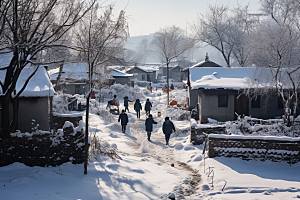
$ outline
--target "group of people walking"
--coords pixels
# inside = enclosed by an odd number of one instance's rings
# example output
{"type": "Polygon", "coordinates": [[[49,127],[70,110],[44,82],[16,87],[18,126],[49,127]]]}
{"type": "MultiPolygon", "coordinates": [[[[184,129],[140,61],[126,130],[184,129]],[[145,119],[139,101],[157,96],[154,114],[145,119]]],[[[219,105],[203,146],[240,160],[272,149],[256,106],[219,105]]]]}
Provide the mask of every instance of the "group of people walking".
{"type": "MultiPolygon", "coordinates": [[[[150,113],[152,105],[152,103],[147,99],[145,104],[145,108],[144,108],[146,112],[147,118],[145,121],[145,129],[147,133],[148,142],[149,141],[150,141],[152,130],[153,132],[153,124],[157,124],[156,120],[155,122],[153,118],[153,117],[150,113]]],[[[167,145],[169,145],[169,140],[173,130],[175,133],[175,127],[172,121],[170,121],[169,117],[166,117],[162,127],[162,130],[165,135],[166,146],[167,145]]],[[[126,127],[128,123],[128,115],[125,113],[127,109],[129,113],[128,105],[128,101],[129,103],[128,97],[124,99],[124,104],[125,110],[122,110],[122,112],[119,116],[118,122],[121,122],[122,130],[123,133],[127,132],[126,131],[126,127]]],[[[137,114],[137,118],[140,118],[140,111],[142,110],[142,106],[138,98],[135,102],[134,106],[134,110],[135,110],[137,114]]]]}
{"type": "MultiPolygon", "coordinates": [[[[163,132],[165,135],[166,146],[167,145],[169,145],[169,140],[173,130],[175,133],[175,127],[172,121],[169,120],[169,117],[165,117],[165,120],[162,127],[163,132]]],[[[153,119],[151,114],[149,114],[149,115],[145,122],[145,125],[148,138],[148,141],[150,141],[151,134],[153,130],[153,124],[157,124],[157,122],[153,119]]]]}

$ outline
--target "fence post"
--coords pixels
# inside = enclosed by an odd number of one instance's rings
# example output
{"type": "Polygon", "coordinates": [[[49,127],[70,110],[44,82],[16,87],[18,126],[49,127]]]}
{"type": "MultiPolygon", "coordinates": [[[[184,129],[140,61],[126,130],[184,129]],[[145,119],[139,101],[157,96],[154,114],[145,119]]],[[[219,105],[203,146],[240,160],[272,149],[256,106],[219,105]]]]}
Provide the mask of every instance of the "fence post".
{"type": "Polygon", "coordinates": [[[196,135],[195,130],[195,126],[191,126],[190,133],[190,143],[193,143],[191,142],[196,141],[196,135]]]}

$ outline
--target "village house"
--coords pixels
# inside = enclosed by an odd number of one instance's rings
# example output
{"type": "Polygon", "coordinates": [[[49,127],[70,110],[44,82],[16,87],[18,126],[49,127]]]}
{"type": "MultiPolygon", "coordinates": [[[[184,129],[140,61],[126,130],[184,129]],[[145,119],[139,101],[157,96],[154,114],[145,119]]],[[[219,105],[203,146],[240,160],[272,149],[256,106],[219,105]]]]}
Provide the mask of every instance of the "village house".
{"type": "Polygon", "coordinates": [[[157,82],[156,73],[158,69],[154,66],[136,66],[138,65],[131,67],[127,70],[126,69],[126,73],[133,74],[135,74],[136,79],[139,81],[142,81],[155,82],[153,83],[157,82]]]}
{"type": "Polygon", "coordinates": [[[131,85],[131,80],[133,76],[133,74],[128,74],[119,70],[115,69],[114,68],[111,72],[111,75],[113,79],[113,83],[119,83],[117,84],[127,85],[131,86],[132,84],[131,85]]]}
{"type": "Polygon", "coordinates": [[[267,119],[281,117],[283,114],[283,107],[281,98],[275,92],[273,95],[263,96],[259,96],[256,98],[249,98],[243,94],[243,90],[247,87],[247,83],[256,69],[257,68],[238,68],[204,67],[199,68],[189,68],[188,91],[188,101],[190,108],[196,108],[198,111],[200,123],[207,123],[209,117],[218,121],[229,121],[237,119],[235,114],[249,116],[256,118],[267,119]]]}
{"type": "Polygon", "coordinates": [[[54,84],[59,84],[59,86],[57,89],[69,94],[84,94],[88,92],[89,90],[89,81],[88,64],[84,62],[81,62],[77,63],[67,63],[63,64],[62,72],[59,78],[59,67],[52,69],[48,71],[50,78],[51,82],[54,84]],[[58,81],[60,83],[57,83],[57,79],[58,81]]]}
{"type": "MultiPolygon", "coordinates": [[[[48,74],[44,66],[39,66],[39,67],[35,74],[31,78],[28,83],[25,89],[20,95],[17,99],[18,109],[18,122],[17,129],[23,132],[32,132],[32,120],[34,120],[34,125],[38,125],[38,130],[50,130],[51,120],[52,101],[54,93],[54,90],[49,78],[48,74]]],[[[16,85],[16,93],[21,89],[25,82],[32,73],[37,66],[28,66],[23,69],[20,75],[16,85]]],[[[5,71],[1,69],[0,74],[1,78],[5,78],[5,71]]],[[[13,112],[12,107],[10,110],[10,117],[12,120],[13,112]]],[[[0,116],[1,119],[1,113],[0,116]]]]}
{"type": "Polygon", "coordinates": [[[205,59],[205,60],[198,63],[190,67],[188,67],[184,69],[181,70],[182,75],[180,76],[182,76],[182,80],[187,80],[188,78],[188,69],[191,68],[207,67],[222,67],[222,66],[210,60],[209,59],[208,54],[206,54],[205,59]]]}

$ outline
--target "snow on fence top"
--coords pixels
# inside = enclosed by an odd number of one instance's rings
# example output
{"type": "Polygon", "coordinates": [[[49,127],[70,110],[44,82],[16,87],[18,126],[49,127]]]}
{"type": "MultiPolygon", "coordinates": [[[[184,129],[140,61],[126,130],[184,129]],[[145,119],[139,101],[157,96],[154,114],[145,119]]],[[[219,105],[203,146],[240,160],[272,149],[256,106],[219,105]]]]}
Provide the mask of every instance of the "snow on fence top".
{"type": "MultiPolygon", "coordinates": [[[[54,91],[53,87],[46,70],[43,66],[39,66],[39,67],[35,74],[32,76],[23,92],[21,93],[20,97],[40,97],[53,96],[55,91],[54,91]]],[[[22,88],[25,82],[32,73],[36,68],[35,66],[29,66],[27,67],[26,67],[22,70],[16,85],[16,93],[18,93],[22,88]]],[[[6,70],[0,70],[0,79],[3,83],[5,78],[6,70]]],[[[0,91],[1,94],[3,92],[1,91],[0,91]]]]}
{"type": "Polygon", "coordinates": [[[227,135],[215,134],[211,134],[207,136],[210,138],[216,138],[229,139],[233,139],[250,140],[248,139],[257,140],[271,140],[282,141],[297,142],[299,141],[300,143],[300,138],[296,138],[281,136],[282,137],[268,136],[251,136],[233,135],[227,135]]]}

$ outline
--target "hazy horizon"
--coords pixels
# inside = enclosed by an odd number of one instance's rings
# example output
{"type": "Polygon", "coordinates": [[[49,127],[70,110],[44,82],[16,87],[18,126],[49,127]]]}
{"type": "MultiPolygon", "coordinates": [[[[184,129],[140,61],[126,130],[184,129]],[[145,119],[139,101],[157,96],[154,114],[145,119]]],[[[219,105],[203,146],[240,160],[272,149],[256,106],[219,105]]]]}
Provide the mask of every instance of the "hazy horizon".
{"type": "Polygon", "coordinates": [[[130,36],[132,37],[142,35],[148,35],[153,33],[157,31],[161,28],[174,25],[182,28],[183,29],[188,29],[190,24],[194,23],[196,21],[198,13],[205,13],[208,6],[208,4],[220,4],[227,5],[231,8],[236,7],[238,3],[244,6],[248,4],[251,12],[255,13],[259,13],[259,0],[250,1],[250,0],[245,1],[239,0],[219,0],[215,1],[205,0],[189,0],[185,1],[179,0],[154,0],[150,1],[144,0],[108,0],[103,3],[106,5],[110,3],[114,3],[115,7],[115,12],[117,13],[121,10],[125,10],[126,15],[128,18],[130,36]]]}

